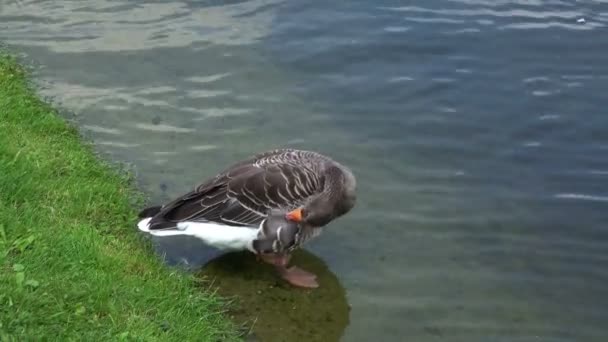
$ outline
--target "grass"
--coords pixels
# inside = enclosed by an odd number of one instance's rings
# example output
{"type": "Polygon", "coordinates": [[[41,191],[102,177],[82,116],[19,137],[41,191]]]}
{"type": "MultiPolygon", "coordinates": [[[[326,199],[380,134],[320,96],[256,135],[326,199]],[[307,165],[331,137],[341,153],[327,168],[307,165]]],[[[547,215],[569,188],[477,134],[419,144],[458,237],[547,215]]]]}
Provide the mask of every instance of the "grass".
{"type": "Polygon", "coordinates": [[[68,124],[48,105],[38,99],[28,80],[28,75],[13,58],[0,53],[0,340],[168,341],[230,341],[238,338],[236,329],[223,312],[225,303],[213,294],[199,288],[191,275],[166,267],[135,230],[136,210],[134,204],[141,203],[142,196],[136,192],[129,177],[96,157],[90,146],[82,141],[76,129],[68,124]]]}

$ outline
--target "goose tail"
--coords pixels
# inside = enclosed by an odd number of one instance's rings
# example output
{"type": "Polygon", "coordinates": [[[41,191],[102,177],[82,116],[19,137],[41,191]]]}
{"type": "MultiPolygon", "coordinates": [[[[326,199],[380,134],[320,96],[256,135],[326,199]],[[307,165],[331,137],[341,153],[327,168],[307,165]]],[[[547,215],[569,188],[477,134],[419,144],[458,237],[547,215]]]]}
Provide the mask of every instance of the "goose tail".
{"type": "Polygon", "coordinates": [[[149,224],[150,220],[151,222],[152,217],[148,217],[140,220],[137,224],[138,229],[143,232],[150,233],[149,224]]]}
{"type": "Polygon", "coordinates": [[[209,245],[220,249],[239,250],[249,249],[252,242],[258,235],[258,229],[253,227],[241,227],[231,226],[209,222],[180,222],[176,223],[168,222],[164,226],[163,223],[153,225],[155,226],[151,230],[149,224],[152,217],[141,219],[138,225],[139,230],[156,237],[187,236],[193,237],[200,240],[209,245]]]}
{"type": "Polygon", "coordinates": [[[146,218],[155,216],[157,214],[161,211],[162,207],[163,206],[153,206],[145,208],[139,212],[138,217],[141,218],[146,218]]]}

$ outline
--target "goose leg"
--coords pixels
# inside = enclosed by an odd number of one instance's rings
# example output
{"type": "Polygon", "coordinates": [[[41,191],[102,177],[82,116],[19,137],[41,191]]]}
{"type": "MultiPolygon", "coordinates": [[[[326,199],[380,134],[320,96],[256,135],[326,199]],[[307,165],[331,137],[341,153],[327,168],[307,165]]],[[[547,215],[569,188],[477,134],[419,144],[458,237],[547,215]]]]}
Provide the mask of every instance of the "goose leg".
{"type": "Polygon", "coordinates": [[[317,276],[296,266],[287,267],[288,264],[291,258],[291,254],[281,254],[278,253],[274,254],[257,254],[258,257],[265,262],[274,266],[281,277],[294,286],[308,288],[317,288],[319,285],[316,280],[317,276]]]}
{"type": "Polygon", "coordinates": [[[287,254],[257,254],[258,258],[269,264],[279,267],[284,267],[288,264],[291,257],[291,255],[287,254]]]}

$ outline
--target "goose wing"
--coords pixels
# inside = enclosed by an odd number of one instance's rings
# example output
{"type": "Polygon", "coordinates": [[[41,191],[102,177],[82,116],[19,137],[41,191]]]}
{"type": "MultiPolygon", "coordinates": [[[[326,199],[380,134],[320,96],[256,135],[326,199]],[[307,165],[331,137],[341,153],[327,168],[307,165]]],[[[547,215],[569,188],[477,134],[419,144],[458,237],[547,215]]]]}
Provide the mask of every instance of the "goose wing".
{"type": "Polygon", "coordinates": [[[188,193],[164,206],[158,214],[150,221],[150,229],[174,228],[176,223],[182,221],[212,221],[230,225],[249,226],[258,225],[266,216],[271,209],[277,209],[290,210],[301,205],[312,195],[318,192],[320,181],[314,169],[308,166],[292,162],[286,162],[276,159],[258,159],[249,163],[239,163],[188,193]]]}

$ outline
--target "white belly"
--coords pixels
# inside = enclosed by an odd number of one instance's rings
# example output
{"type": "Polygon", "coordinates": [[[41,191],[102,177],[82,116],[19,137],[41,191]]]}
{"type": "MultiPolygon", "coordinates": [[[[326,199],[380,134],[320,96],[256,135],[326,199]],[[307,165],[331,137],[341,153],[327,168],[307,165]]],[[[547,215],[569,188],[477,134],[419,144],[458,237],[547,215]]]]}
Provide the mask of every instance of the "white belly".
{"type": "Polygon", "coordinates": [[[141,220],[138,224],[139,229],[152,235],[161,237],[166,236],[178,236],[180,235],[191,236],[201,240],[208,245],[221,249],[238,250],[251,250],[251,243],[258,235],[259,228],[247,227],[239,227],[207,222],[181,222],[177,224],[178,229],[156,230],[148,230],[148,224],[151,218],[146,218],[141,220]]]}

